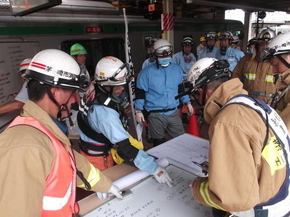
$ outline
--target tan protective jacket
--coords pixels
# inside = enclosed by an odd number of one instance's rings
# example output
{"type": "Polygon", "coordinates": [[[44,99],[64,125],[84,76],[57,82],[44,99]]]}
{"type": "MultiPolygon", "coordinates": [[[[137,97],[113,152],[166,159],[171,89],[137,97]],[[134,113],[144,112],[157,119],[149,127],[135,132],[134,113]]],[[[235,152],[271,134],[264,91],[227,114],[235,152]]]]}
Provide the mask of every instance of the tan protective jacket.
{"type": "MultiPolygon", "coordinates": [[[[49,138],[44,134],[35,128],[24,125],[10,128],[0,134],[0,184],[1,188],[0,201],[0,216],[19,217],[37,217],[41,216],[41,212],[42,202],[45,184],[46,179],[50,173],[56,154],[49,138]]],[[[30,116],[38,120],[48,129],[64,144],[70,145],[69,139],[66,136],[53,121],[49,115],[37,105],[31,101],[27,101],[23,108],[22,116],[30,116]]],[[[92,187],[93,191],[107,192],[113,183],[99,171],[97,176],[92,183],[96,183],[92,187]]],[[[78,153],[74,151],[77,169],[83,172],[85,178],[89,178],[92,174],[92,167],[86,159],[78,153]]],[[[83,182],[77,177],[77,185],[82,186],[83,182]]]]}
{"type": "MultiPolygon", "coordinates": [[[[283,120],[287,127],[289,132],[290,132],[290,90],[288,90],[285,94],[277,104],[277,105],[272,106],[279,114],[283,120]]],[[[281,77],[282,78],[277,80],[276,85],[277,90],[282,91],[289,85],[290,85],[290,69],[289,69],[282,73],[281,77]]]]}
{"type": "Polygon", "coordinates": [[[276,88],[273,82],[273,72],[272,67],[269,62],[262,62],[259,56],[255,54],[248,54],[241,59],[238,63],[236,67],[234,68],[232,78],[238,78],[242,81],[244,89],[248,91],[249,96],[262,100],[267,103],[270,96],[276,92],[276,88]]]}
{"type": "Polygon", "coordinates": [[[193,196],[197,202],[223,210],[235,212],[248,210],[252,208],[256,205],[267,201],[277,193],[284,181],[286,176],[286,166],[279,168],[275,165],[269,166],[269,156],[276,159],[278,151],[275,145],[275,138],[271,130],[268,142],[262,153],[263,144],[266,136],[266,126],[263,120],[255,110],[239,104],[233,104],[226,107],[220,111],[221,106],[225,105],[228,100],[239,94],[246,94],[246,91],[242,89],[242,83],[237,79],[231,79],[220,86],[211,96],[205,106],[204,112],[205,120],[210,123],[209,136],[210,140],[209,159],[209,174],[208,178],[201,178],[194,182],[193,189],[193,196]]]}

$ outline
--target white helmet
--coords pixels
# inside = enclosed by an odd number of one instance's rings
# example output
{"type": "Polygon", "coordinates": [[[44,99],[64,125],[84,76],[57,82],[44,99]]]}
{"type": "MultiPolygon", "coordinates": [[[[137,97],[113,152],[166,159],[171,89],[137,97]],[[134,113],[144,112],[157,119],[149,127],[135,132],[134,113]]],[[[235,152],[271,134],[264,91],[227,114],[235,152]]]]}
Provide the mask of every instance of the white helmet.
{"type": "Polygon", "coordinates": [[[27,58],[25,59],[20,63],[18,71],[20,74],[22,71],[26,71],[27,70],[30,63],[32,59],[31,58],[27,58]]]}
{"type": "Polygon", "coordinates": [[[226,32],[222,32],[220,36],[220,41],[222,39],[226,39],[233,40],[233,34],[229,31],[224,31],[226,32]]]}
{"type": "Polygon", "coordinates": [[[82,89],[87,87],[90,82],[86,80],[85,76],[80,73],[81,71],[79,66],[75,60],[71,56],[64,52],[60,50],[54,49],[48,49],[41,51],[35,55],[31,61],[25,74],[25,78],[37,80],[42,83],[57,87],[66,88],[75,88],[82,89]]]}
{"type": "Polygon", "coordinates": [[[290,53],[290,32],[287,33],[278,35],[273,39],[270,42],[267,47],[264,48],[261,53],[261,59],[264,61],[268,61],[271,57],[283,54],[290,53]]]}
{"type": "Polygon", "coordinates": [[[218,60],[214,58],[210,58],[206,57],[199,60],[194,63],[189,71],[187,79],[193,86],[193,89],[196,90],[196,89],[201,87],[214,80],[224,77],[230,77],[231,73],[229,69],[228,70],[229,64],[226,60],[218,60]]]}
{"type": "Polygon", "coordinates": [[[262,30],[259,35],[260,40],[263,40],[268,42],[269,41],[275,37],[276,37],[276,33],[272,28],[271,30],[268,26],[267,29],[262,30]]]}
{"type": "Polygon", "coordinates": [[[124,85],[128,83],[131,76],[130,71],[127,64],[122,62],[122,61],[115,57],[111,56],[106,56],[101,59],[97,64],[95,70],[95,74],[94,78],[97,83],[102,86],[117,86],[124,85]]]}
{"type": "Polygon", "coordinates": [[[157,40],[154,44],[155,55],[158,57],[165,57],[169,56],[173,53],[173,49],[171,45],[167,40],[163,39],[158,39],[160,40],[157,40]]]}
{"type": "Polygon", "coordinates": [[[237,36],[233,36],[233,43],[235,43],[239,42],[239,37],[237,36]]]}
{"type": "Polygon", "coordinates": [[[217,36],[216,32],[210,32],[206,34],[206,40],[217,40],[217,36]]]}
{"type": "Polygon", "coordinates": [[[155,38],[150,38],[148,42],[149,46],[154,45],[154,43],[159,39],[155,38]]]}
{"type": "Polygon", "coordinates": [[[188,36],[186,37],[184,37],[181,43],[182,46],[193,46],[194,42],[193,38],[188,36]]]}

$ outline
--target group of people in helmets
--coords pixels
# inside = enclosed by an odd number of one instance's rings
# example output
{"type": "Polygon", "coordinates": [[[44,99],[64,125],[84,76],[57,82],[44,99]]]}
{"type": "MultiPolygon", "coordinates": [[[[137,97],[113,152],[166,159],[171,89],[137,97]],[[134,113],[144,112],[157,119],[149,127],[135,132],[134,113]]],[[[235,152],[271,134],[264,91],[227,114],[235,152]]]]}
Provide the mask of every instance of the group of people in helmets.
{"type": "Polygon", "coordinates": [[[244,52],[240,51],[240,47],[235,44],[237,41],[237,36],[232,35],[232,32],[228,31],[221,32],[219,37],[217,33],[212,31],[213,32],[208,32],[205,37],[206,43],[204,49],[200,51],[199,56],[198,54],[198,59],[201,59],[205,57],[212,57],[220,60],[221,59],[225,59],[229,62],[230,66],[230,70],[233,70],[239,61],[244,55],[244,52]]]}
{"type": "Polygon", "coordinates": [[[209,159],[209,178],[202,178],[193,182],[192,187],[195,200],[203,204],[213,207],[214,216],[225,216],[227,212],[234,216],[289,216],[290,210],[287,205],[290,201],[289,188],[289,174],[290,170],[289,163],[289,132],[290,128],[289,121],[289,75],[290,51],[289,47],[290,33],[285,33],[269,40],[269,44],[258,52],[262,61],[269,61],[273,68],[272,73],[277,77],[276,86],[277,92],[271,96],[271,100],[267,103],[256,98],[250,97],[238,78],[231,78],[231,71],[228,64],[222,60],[218,60],[214,58],[203,58],[196,62],[191,69],[188,76],[188,80],[192,85],[192,93],[204,107],[204,119],[210,124],[209,133],[210,142],[209,159]]]}
{"type": "MultiPolygon", "coordinates": [[[[142,145],[129,134],[125,109],[128,105],[128,85],[133,76],[125,63],[116,57],[108,56],[101,58],[96,66],[93,82],[88,79],[85,72],[71,56],[62,51],[54,49],[47,49],[40,52],[33,57],[24,76],[29,80],[27,86],[29,99],[25,104],[22,111],[0,136],[0,162],[1,182],[0,216],[70,216],[78,211],[75,205],[75,186],[98,192],[99,198],[106,198],[109,193],[121,198],[120,190],[101,171],[123,161],[151,174],[160,183],[164,183],[171,187],[173,181],[167,171],[142,149],[142,145]],[[71,149],[70,142],[66,135],[66,127],[59,119],[65,111],[69,113],[70,107],[76,100],[75,93],[79,90],[86,91],[81,100],[77,117],[80,136],[80,153],[71,149]]],[[[289,140],[290,119],[288,114],[290,99],[289,89],[290,59],[290,34],[282,34],[273,39],[261,52],[261,60],[270,61],[277,76],[277,93],[273,97],[270,106],[264,102],[249,96],[238,78],[231,79],[232,70],[231,61],[226,58],[202,57],[199,53],[199,60],[195,61],[189,69],[185,81],[183,68],[173,62],[173,47],[166,39],[158,39],[154,44],[154,62],[143,69],[137,77],[135,106],[137,122],[142,123],[148,120],[155,146],[163,142],[165,133],[175,137],[185,132],[177,110],[179,104],[184,103],[192,115],[191,96],[204,108],[204,120],[210,124],[209,133],[210,146],[209,153],[208,177],[198,178],[190,185],[195,200],[200,203],[212,207],[214,217],[228,215],[242,217],[262,216],[273,217],[289,216],[290,193],[289,140]],[[186,84],[187,93],[182,87],[186,84]]],[[[229,48],[225,49],[223,40],[232,36],[228,33],[221,36],[221,46],[217,55],[225,56],[229,48]]],[[[216,47],[211,45],[210,40],[216,40],[216,36],[208,34],[205,52],[213,52],[216,47]]],[[[193,55],[185,58],[193,60],[193,55]]]]}

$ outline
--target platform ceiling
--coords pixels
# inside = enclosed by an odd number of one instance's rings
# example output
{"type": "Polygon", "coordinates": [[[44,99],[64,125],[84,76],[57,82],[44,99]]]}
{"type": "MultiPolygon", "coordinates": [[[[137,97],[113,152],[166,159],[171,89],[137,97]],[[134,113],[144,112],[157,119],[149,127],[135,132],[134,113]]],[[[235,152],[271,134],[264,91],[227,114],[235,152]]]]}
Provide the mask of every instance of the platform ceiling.
{"type": "MultiPolygon", "coordinates": [[[[184,17],[193,16],[199,14],[220,11],[231,9],[242,9],[246,11],[252,12],[261,11],[267,11],[271,12],[278,11],[290,12],[290,1],[280,0],[167,0],[169,1],[173,1],[174,5],[174,10],[182,8],[181,9],[184,17]]],[[[139,8],[140,10],[147,9],[148,4],[156,2],[156,8],[162,10],[162,0],[109,0],[113,5],[121,7],[126,7],[139,8]]]]}

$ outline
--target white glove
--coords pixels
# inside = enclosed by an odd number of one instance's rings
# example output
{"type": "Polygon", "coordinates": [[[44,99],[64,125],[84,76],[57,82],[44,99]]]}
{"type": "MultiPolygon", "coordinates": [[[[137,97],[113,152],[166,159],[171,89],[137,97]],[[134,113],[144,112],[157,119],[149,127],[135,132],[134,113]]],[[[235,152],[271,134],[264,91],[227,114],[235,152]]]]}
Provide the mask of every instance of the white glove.
{"type": "Polygon", "coordinates": [[[103,200],[108,198],[111,193],[113,195],[120,199],[123,199],[123,197],[120,192],[119,188],[115,185],[112,185],[108,192],[107,193],[97,192],[96,192],[98,196],[99,199],[103,200]]]}
{"type": "Polygon", "coordinates": [[[97,195],[100,200],[103,200],[108,199],[108,193],[98,192],[96,192],[97,195]]]}
{"type": "Polygon", "coordinates": [[[143,124],[144,121],[145,123],[145,119],[143,113],[140,111],[136,111],[136,120],[138,123],[143,124]]]}
{"type": "Polygon", "coordinates": [[[191,104],[191,102],[190,102],[186,103],[186,104],[188,111],[188,115],[193,115],[193,108],[191,104]]]}
{"type": "Polygon", "coordinates": [[[165,183],[170,187],[172,187],[172,183],[173,181],[166,170],[166,169],[160,166],[158,166],[158,167],[154,173],[155,174],[153,174],[156,179],[159,183],[165,183]]]}

